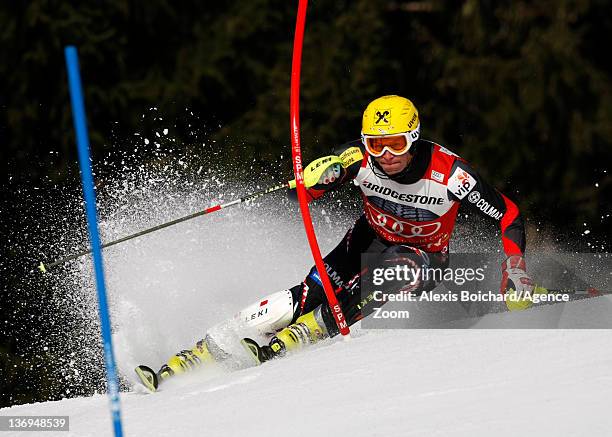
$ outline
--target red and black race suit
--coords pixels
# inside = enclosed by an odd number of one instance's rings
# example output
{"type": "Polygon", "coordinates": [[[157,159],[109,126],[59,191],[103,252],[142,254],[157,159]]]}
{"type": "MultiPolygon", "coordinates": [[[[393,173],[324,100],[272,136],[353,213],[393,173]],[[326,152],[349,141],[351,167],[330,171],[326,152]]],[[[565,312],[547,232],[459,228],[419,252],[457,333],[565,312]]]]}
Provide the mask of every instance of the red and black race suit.
{"type": "MultiPolygon", "coordinates": [[[[387,176],[374,159],[368,155],[359,141],[351,141],[333,152],[340,157],[350,157],[348,164],[337,181],[327,185],[316,185],[308,189],[309,201],[319,198],[326,192],[337,188],[352,180],[359,186],[364,204],[364,213],[338,246],[324,258],[332,282],[336,283],[339,300],[345,312],[350,309],[345,307],[350,300],[355,305],[355,299],[343,298],[343,293],[354,294],[356,279],[363,273],[359,255],[367,249],[375,239],[387,248],[398,245],[415,253],[426,252],[435,264],[439,265],[449,262],[445,258],[460,204],[465,205],[472,210],[499,223],[504,251],[507,256],[524,254],[526,232],[517,205],[489,184],[462,158],[436,143],[425,140],[420,140],[412,144],[410,151],[413,157],[407,168],[398,175],[387,176]]],[[[296,309],[295,319],[326,300],[314,266],[305,281],[300,285],[293,288],[295,302],[301,302],[296,309]]],[[[364,315],[358,313],[354,321],[364,315]]]]}
{"type": "Polygon", "coordinates": [[[504,250],[507,256],[524,254],[525,235],[523,222],[516,204],[489,184],[464,160],[444,147],[426,140],[419,140],[413,144],[411,151],[414,155],[408,167],[399,175],[387,176],[372,157],[367,154],[358,140],[348,143],[335,152],[338,156],[352,148],[358,148],[364,157],[345,168],[339,180],[332,184],[314,186],[308,190],[311,199],[315,199],[353,179],[361,190],[366,218],[379,237],[388,242],[406,244],[430,252],[446,251],[454,227],[459,205],[462,204],[482,215],[499,222],[504,250]]]}

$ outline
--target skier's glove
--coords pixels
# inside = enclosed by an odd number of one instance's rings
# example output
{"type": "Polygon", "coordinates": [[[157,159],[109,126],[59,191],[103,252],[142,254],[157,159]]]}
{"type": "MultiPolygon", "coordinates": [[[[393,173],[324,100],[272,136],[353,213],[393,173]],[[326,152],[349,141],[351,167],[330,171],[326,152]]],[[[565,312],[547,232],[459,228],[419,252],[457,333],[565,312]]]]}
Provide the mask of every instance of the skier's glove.
{"type": "Polygon", "coordinates": [[[318,184],[327,185],[332,184],[338,180],[339,180],[342,172],[342,166],[339,164],[332,164],[323,172],[318,181],[318,184]]]}
{"type": "Polygon", "coordinates": [[[506,295],[506,305],[510,311],[514,311],[528,309],[533,305],[531,297],[534,290],[534,285],[532,279],[526,272],[525,261],[522,256],[514,255],[507,258],[502,264],[502,277],[501,292],[506,295]]]}

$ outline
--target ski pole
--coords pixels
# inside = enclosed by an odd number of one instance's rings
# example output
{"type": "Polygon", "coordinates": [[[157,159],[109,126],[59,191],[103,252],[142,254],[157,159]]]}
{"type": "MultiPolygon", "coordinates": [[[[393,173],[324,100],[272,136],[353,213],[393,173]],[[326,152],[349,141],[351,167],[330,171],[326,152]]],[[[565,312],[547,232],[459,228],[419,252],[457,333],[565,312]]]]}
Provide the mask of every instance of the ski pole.
{"type": "Polygon", "coordinates": [[[590,287],[583,289],[565,289],[561,288],[557,289],[549,289],[542,287],[540,288],[545,289],[547,293],[556,294],[566,294],[571,295],[578,296],[582,295],[590,297],[596,297],[609,294],[612,292],[595,289],[597,288],[590,287]]]}
{"type": "MultiPolygon", "coordinates": [[[[238,199],[222,204],[217,204],[206,209],[141,231],[101,245],[101,248],[106,248],[151,233],[194,218],[212,213],[228,207],[272,193],[285,188],[292,188],[294,181],[284,183],[246,195],[238,199]]],[[[41,272],[45,274],[48,269],[91,253],[89,249],[68,256],[46,264],[41,262],[38,267],[41,272]]]]}
{"type": "MultiPolygon", "coordinates": [[[[186,216],[153,227],[101,245],[101,248],[106,248],[135,238],[201,216],[269,194],[285,188],[292,189],[296,189],[296,181],[294,180],[246,195],[238,199],[223,204],[219,204],[186,216]]],[[[304,172],[304,186],[309,187],[315,186],[329,165],[345,165],[338,156],[330,155],[316,159],[307,166],[304,172]]],[[[70,255],[47,264],[41,262],[37,268],[44,274],[48,269],[58,265],[81,257],[90,253],[90,250],[86,250],[70,255]]]]}

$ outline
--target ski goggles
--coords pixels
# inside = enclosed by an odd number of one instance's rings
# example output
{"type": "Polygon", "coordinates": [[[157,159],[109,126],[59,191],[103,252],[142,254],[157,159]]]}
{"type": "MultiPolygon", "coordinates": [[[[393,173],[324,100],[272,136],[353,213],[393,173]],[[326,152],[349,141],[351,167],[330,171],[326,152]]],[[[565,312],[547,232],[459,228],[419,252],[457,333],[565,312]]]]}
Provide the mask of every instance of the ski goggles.
{"type": "Polygon", "coordinates": [[[408,151],[414,141],[418,140],[419,134],[419,128],[417,127],[414,131],[398,134],[378,136],[379,135],[366,135],[362,133],[361,138],[364,145],[369,154],[375,157],[380,157],[387,151],[396,156],[402,155],[408,151]]]}

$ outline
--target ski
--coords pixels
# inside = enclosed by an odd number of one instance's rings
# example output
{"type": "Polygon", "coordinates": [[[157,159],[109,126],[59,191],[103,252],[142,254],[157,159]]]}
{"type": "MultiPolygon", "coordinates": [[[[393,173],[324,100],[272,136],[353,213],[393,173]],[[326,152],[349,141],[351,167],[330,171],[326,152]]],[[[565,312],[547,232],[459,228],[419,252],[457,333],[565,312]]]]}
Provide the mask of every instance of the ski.
{"type": "Polygon", "coordinates": [[[256,365],[260,365],[264,362],[272,358],[273,354],[269,346],[261,346],[255,341],[249,338],[244,338],[240,341],[242,345],[249,355],[252,358],[256,365]]]}
{"type": "Polygon", "coordinates": [[[155,371],[148,367],[143,365],[140,365],[135,368],[135,372],[139,378],[141,383],[151,392],[156,392],[159,385],[159,381],[157,375],[155,371]]]}

